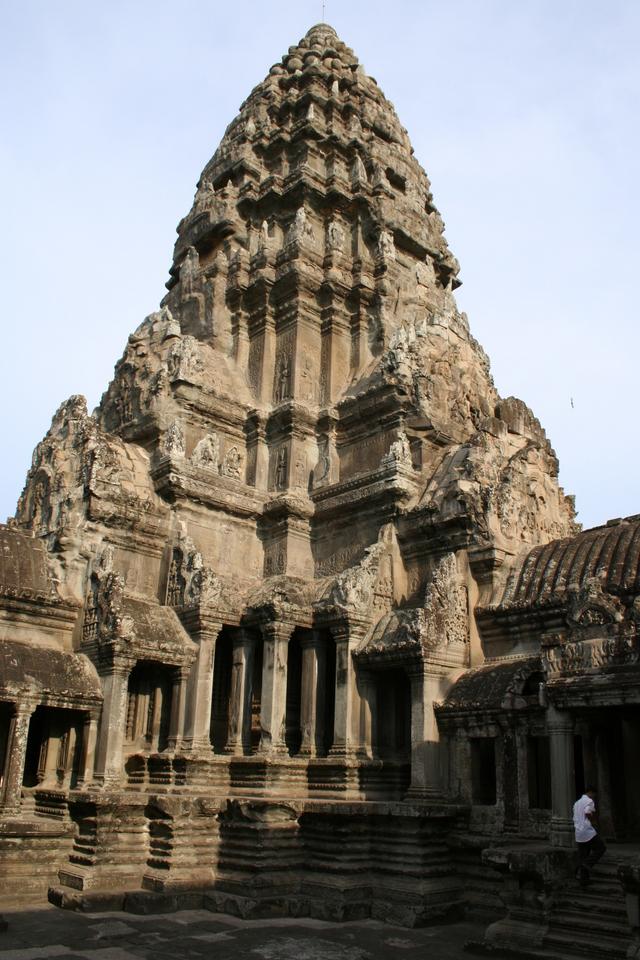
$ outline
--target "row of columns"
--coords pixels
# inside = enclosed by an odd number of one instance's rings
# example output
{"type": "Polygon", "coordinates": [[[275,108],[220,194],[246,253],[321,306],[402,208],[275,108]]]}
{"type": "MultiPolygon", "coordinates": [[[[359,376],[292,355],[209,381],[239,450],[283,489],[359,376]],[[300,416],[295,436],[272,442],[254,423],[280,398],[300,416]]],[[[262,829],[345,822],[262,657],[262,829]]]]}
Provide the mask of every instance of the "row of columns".
{"type": "MultiPolygon", "coordinates": [[[[13,704],[9,724],[0,797],[0,815],[7,817],[14,816],[19,813],[27,752],[27,748],[31,718],[38,704],[30,699],[24,699],[19,703],[13,704]]],[[[79,766],[76,786],[81,786],[93,780],[93,774],[98,727],[98,711],[83,712],[79,766]]]]}
{"type": "MultiPolygon", "coordinates": [[[[371,696],[366,684],[371,682],[364,672],[358,682],[352,654],[366,633],[366,623],[343,622],[331,627],[336,653],[334,727],[330,756],[345,760],[371,756],[371,696]]],[[[215,621],[200,631],[197,657],[191,667],[174,667],[168,749],[189,752],[209,751],[215,645],[224,624],[215,621]]],[[[95,714],[86,714],[79,784],[92,780],[107,785],[122,782],[129,675],[136,661],[119,658],[101,672],[103,695],[102,718],[99,725],[95,714]]],[[[411,795],[418,797],[440,796],[442,787],[441,754],[433,703],[441,699],[444,678],[418,670],[411,677],[411,795]]],[[[286,740],[287,680],[288,648],[296,625],[273,621],[260,625],[263,641],[260,755],[279,757],[288,754],[286,740]]],[[[301,635],[301,757],[317,756],[323,734],[322,723],[325,713],[327,643],[322,631],[308,630],[301,635]]],[[[253,632],[237,627],[232,638],[232,666],[227,753],[243,754],[250,746],[252,684],[256,638],[253,632]]],[[[5,812],[19,807],[29,722],[34,705],[20,704],[12,716],[2,802],[5,812]]]]}
{"type": "MultiPolygon", "coordinates": [[[[210,751],[210,727],[216,642],[224,624],[218,622],[199,632],[197,657],[191,668],[174,668],[168,749],[195,752],[210,751]]],[[[268,622],[260,626],[263,642],[260,754],[277,757],[287,755],[286,730],[288,649],[295,627],[292,623],[268,622]]],[[[106,784],[121,780],[129,677],[134,661],[119,659],[101,673],[103,692],[102,720],[95,750],[95,780],[106,784]]],[[[361,698],[357,689],[352,653],[364,634],[364,625],[357,628],[345,624],[333,631],[336,650],[335,712],[332,755],[340,757],[361,753],[365,750],[360,733],[361,698]]],[[[321,630],[307,630],[301,637],[302,668],[300,725],[302,736],[300,755],[312,757],[318,754],[325,706],[326,640],[321,630]]],[[[256,639],[255,632],[235,627],[232,639],[232,665],[227,753],[244,754],[250,746],[252,687],[256,639]]]]}

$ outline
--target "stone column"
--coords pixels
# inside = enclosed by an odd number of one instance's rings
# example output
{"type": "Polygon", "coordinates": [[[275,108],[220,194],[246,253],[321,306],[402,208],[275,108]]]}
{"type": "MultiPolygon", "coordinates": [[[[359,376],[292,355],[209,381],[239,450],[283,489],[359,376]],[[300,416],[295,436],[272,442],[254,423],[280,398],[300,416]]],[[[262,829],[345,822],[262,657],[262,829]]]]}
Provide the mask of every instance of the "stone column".
{"type": "Polygon", "coordinates": [[[367,625],[362,623],[344,622],[331,628],[335,640],[336,655],[335,704],[334,735],[333,744],[329,755],[335,757],[352,758],[357,755],[361,746],[360,725],[360,699],[357,687],[355,666],[352,655],[366,633],[367,625]]]}
{"type": "Polygon", "coordinates": [[[371,759],[373,755],[373,718],[377,717],[378,689],[378,681],[373,671],[360,669],[357,678],[357,688],[359,700],[359,711],[357,751],[359,755],[371,759]]]}
{"type": "Polygon", "coordinates": [[[442,800],[444,779],[442,747],[433,704],[444,698],[449,683],[443,675],[431,672],[433,668],[428,665],[419,664],[410,674],[411,692],[411,783],[407,796],[422,799],[442,800]]]}
{"type": "Polygon", "coordinates": [[[211,621],[195,630],[195,638],[198,645],[197,657],[191,667],[187,683],[183,747],[184,751],[203,752],[211,752],[210,731],[216,642],[224,624],[219,621],[211,621]]]}
{"type": "Polygon", "coordinates": [[[575,788],[574,783],[573,718],[568,713],[549,706],[547,710],[546,722],[550,740],[551,781],[552,799],[551,837],[553,846],[568,848],[573,846],[575,838],[572,816],[575,788]]]}
{"type": "Polygon", "coordinates": [[[185,725],[185,717],[187,682],[190,668],[184,667],[179,667],[174,670],[172,681],[172,690],[171,707],[167,751],[175,751],[181,748],[185,725]]]}
{"type": "Polygon", "coordinates": [[[306,633],[301,640],[302,662],[301,711],[300,717],[302,738],[299,756],[315,757],[319,754],[324,737],[325,682],[326,676],[326,646],[321,631],[314,630],[306,633]]]}
{"type": "Polygon", "coordinates": [[[237,629],[232,638],[232,668],[229,710],[229,734],[225,752],[234,755],[241,755],[249,751],[251,732],[251,713],[253,665],[255,646],[255,638],[249,630],[237,629]]]}
{"type": "MultiPolygon", "coordinates": [[[[519,826],[520,807],[519,802],[519,785],[522,778],[522,774],[518,765],[518,747],[516,733],[511,724],[504,718],[500,718],[499,726],[502,742],[502,789],[504,805],[504,831],[508,833],[517,833],[519,826]]],[[[498,759],[496,755],[496,774],[498,771],[498,759]]]]}
{"type": "Polygon", "coordinates": [[[264,641],[261,706],[261,738],[258,753],[272,755],[285,755],[287,751],[285,741],[287,666],[288,643],[294,628],[290,623],[270,622],[262,626],[264,641]]]}
{"type": "Polygon", "coordinates": [[[119,661],[110,664],[101,675],[103,691],[103,704],[96,751],[95,780],[106,785],[119,783],[124,779],[123,756],[123,748],[126,725],[128,680],[133,665],[132,661],[119,661]]]}
{"type": "Polygon", "coordinates": [[[29,700],[14,705],[14,712],[10,722],[4,773],[4,783],[0,808],[0,816],[14,816],[19,813],[21,802],[21,792],[23,780],[30,720],[35,708],[35,704],[29,700]]]}
{"type": "Polygon", "coordinates": [[[78,787],[85,786],[92,781],[94,771],[96,747],[98,734],[98,718],[99,714],[96,712],[90,712],[85,714],[82,730],[82,742],[81,755],[78,773],[77,784],[78,787]]]}

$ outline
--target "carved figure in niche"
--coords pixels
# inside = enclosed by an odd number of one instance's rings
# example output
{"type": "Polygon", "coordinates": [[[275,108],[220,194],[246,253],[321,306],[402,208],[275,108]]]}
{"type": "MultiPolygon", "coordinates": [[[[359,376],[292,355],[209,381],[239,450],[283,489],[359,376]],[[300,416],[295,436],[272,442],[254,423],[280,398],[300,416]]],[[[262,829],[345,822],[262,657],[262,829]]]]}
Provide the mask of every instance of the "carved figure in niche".
{"type": "Polygon", "coordinates": [[[300,376],[300,384],[301,396],[303,400],[312,401],[314,398],[314,393],[312,371],[312,359],[305,350],[302,355],[301,371],[300,376]]]}
{"type": "Polygon", "coordinates": [[[190,335],[177,341],[172,347],[167,360],[167,364],[171,380],[189,380],[202,369],[202,365],[196,340],[190,335]]]}
{"type": "Polygon", "coordinates": [[[203,208],[209,205],[215,197],[215,190],[211,181],[205,179],[199,186],[196,193],[195,202],[197,207],[203,208]]]}
{"type": "Polygon", "coordinates": [[[265,576],[283,575],[286,571],[286,556],[284,551],[280,548],[275,548],[271,547],[268,551],[265,561],[265,576]]]}
{"type": "Polygon", "coordinates": [[[276,385],[276,401],[280,402],[289,398],[290,394],[290,377],[291,373],[290,362],[288,355],[283,353],[280,359],[278,374],[276,385]]]}
{"type": "Polygon", "coordinates": [[[194,449],[191,459],[196,466],[217,470],[219,463],[219,440],[217,434],[213,433],[206,436],[200,440],[194,449]]]}
{"type": "Polygon", "coordinates": [[[411,464],[411,455],[410,444],[407,435],[402,431],[392,443],[390,447],[389,451],[385,460],[391,460],[411,464]]]}
{"type": "Polygon", "coordinates": [[[295,485],[298,487],[307,487],[306,464],[303,460],[297,460],[295,466],[294,474],[295,480],[295,485]]]}
{"type": "Polygon", "coordinates": [[[242,457],[235,444],[227,451],[220,469],[221,474],[232,479],[241,480],[242,464],[242,457]]]}
{"type": "Polygon", "coordinates": [[[98,634],[98,603],[97,599],[98,589],[98,579],[94,574],[91,578],[86,600],[82,631],[82,638],[85,643],[97,640],[98,634]]]}
{"type": "Polygon", "coordinates": [[[328,226],[327,231],[327,251],[331,253],[342,253],[344,246],[344,232],[338,221],[331,221],[328,226]]]}
{"type": "Polygon", "coordinates": [[[48,482],[45,477],[40,476],[36,482],[33,490],[31,515],[33,527],[36,531],[47,526],[49,510],[48,495],[48,482]]]}
{"type": "Polygon", "coordinates": [[[388,231],[383,230],[379,235],[377,251],[380,258],[387,261],[393,261],[396,257],[396,252],[393,234],[388,231]]]}
{"type": "Polygon", "coordinates": [[[275,476],[275,483],[276,489],[284,489],[287,484],[288,450],[286,446],[282,446],[278,453],[275,476]]]}
{"type": "Polygon", "coordinates": [[[183,296],[190,296],[193,292],[193,283],[194,279],[197,275],[199,267],[199,257],[195,248],[190,246],[180,266],[180,279],[183,296]]]}
{"type": "Polygon", "coordinates": [[[183,426],[178,421],[174,421],[168,428],[165,434],[164,441],[164,450],[167,455],[171,457],[183,458],[185,455],[185,442],[183,426]]]}
{"type": "Polygon", "coordinates": [[[304,205],[297,210],[294,221],[289,229],[288,242],[295,242],[300,243],[306,240],[313,241],[314,237],[313,231],[308,221],[304,205]]]}
{"type": "Polygon", "coordinates": [[[434,209],[430,212],[428,217],[429,225],[429,230],[431,238],[435,240],[440,248],[443,242],[442,234],[445,228],[445,224],[438,211],[434,209]]]}
{"type": "Polygon", "coordinates": [[[330,442],[329,437],[325,436],[321,439],[319,446],[319,460],[314,472],[314,483],[319,484],[326,480],[329,476],[331,464],[330,457],[330,442]]]}
{"type": "Polygon", "coordinates": [[[174,549],[170,566],[167,583],[166,604],[172,606],[182,606],[184,603],[185,587],[185,579],[182,573],[183,559],[182,552],[178,549],[174,549]]]}
{"type": "MultiPolygon", "coordinates": [[[[356,153],[352,166],[351,173],[351,179],[354,184],[365,183],[367,180],[366,170],[360,156],[356,153]]],[[[360,126],[359,121],[355,118],[359,127],[360,126]]]]}
{"type": "Polygon", "coordinates": [[[265,254],[269,245],[269,232],[267,220],[263,220],[260,229],[258,240],[257,254],[265,254]]]}
{"type": "Polygon", "coordinates": [[[416,279],[418,284],[427,287],[433,287],[436,283],[436,276],[432,261],[428,256],[427,259],[416,264],[416,279]]]}
{"type": "Polygon", "coordinates": [[[125,423],[131,420],[133,415],[132,409],[131,382],[127,376],[123,376],[120,382],[120,394],[119,401],[121,422],[125,423]]]}
{"type": "Polygon", "coordinates": [[[376,189],[383,189],[387,187],[388,182],[386,177],[380,164],[376,163],[374,165],[372,179],[372,186],[376,189]]]}

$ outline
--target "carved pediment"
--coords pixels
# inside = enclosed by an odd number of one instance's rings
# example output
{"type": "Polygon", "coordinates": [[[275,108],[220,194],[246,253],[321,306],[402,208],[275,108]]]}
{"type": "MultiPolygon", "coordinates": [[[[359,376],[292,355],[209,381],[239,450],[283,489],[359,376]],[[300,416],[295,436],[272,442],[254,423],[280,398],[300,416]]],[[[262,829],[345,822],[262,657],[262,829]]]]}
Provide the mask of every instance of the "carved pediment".
{"type": "Polygon", "coordinates": [[[619,600],[603,590],[602,581],[595,576],[587,580],[579,587],[569,588],[569,599],[567,617],[567,624],[572,633],[588,630],[592,628],[611,628],[623,620],[623,609],[619,600]]]}
{"type": "Polygon", "coordinates": [[[394,560],[397,556],[398,550],[392,525],[386,525],[381,528],[377,542],[367,548],[361,561],[338,574],[326,587],[318,603],[319,610],[326,611],[332,609],[362,620],[374,622],[382,615],[391,610],[394,602],[394,560]]]}
{"type": "Polygon", "coordinates": [[[424,661],[433,660],[459,665],[466,662],[468,647],[468,603],[466,590],[460,582],[455,556],[451,552],[440,559],[426,588],[424,604],[420,607],[392,611],[382,618],[359,649],[357,655],[364,659],[399,657],[419,658],[424,661]]]}
{"type": "Polygon", "coordinates": [[[181,607],[208,606],[219,608],[228,608],[233,606],[233,590],[230,584],[204,563],[204,559],[192,540],[182,533],[173,549],[167,579],[165,601],[168,606],[181,607]]]}

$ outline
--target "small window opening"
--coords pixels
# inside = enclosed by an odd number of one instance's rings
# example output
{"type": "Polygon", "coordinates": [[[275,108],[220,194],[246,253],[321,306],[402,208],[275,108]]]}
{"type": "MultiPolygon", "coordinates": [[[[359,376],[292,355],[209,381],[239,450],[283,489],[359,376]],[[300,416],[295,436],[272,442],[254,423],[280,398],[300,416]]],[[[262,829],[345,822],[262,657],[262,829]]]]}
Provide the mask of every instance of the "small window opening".
{"type": "Polygon", "coordinates": [[[470,740],[471,752],[472,796],[473,803],[488,806],[496,804],[496,773],[495,738],[475,738],[470,740]]]}
{"type": "Polygon", "coordinates": [[[527,760],[529,807],[533,809],[551,809],[551,774],[549,740],[548,736],[529,736],[527,740],[527,760]]]}

